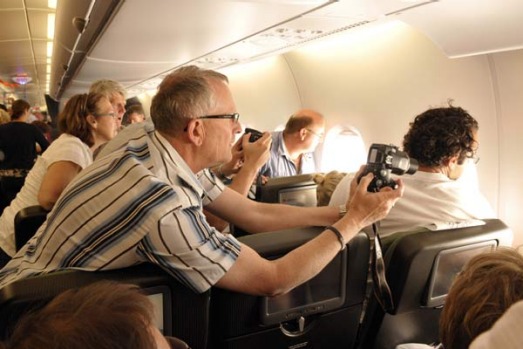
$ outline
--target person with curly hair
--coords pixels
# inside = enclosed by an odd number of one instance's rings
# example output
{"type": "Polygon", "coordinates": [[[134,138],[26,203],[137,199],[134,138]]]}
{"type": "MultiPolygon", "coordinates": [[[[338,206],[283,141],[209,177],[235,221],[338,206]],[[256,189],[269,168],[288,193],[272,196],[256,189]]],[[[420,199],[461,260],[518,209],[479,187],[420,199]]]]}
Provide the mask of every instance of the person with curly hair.
{"type": "MultiPolygon", "coordinates": [[[[405,187],[404,197],[391,210],[388,216],[380,223],[380,235],[384,236],[397,232],[411,231],[423,227],[435,228],[452,226],[470,220],[492,218],[496,216],[489,203],[474,183],[464,179],[462,175],[466,165],[474,165],[480,159],[477,155],[479,144],[478,132],[479,128],[478,122],[464,109],[449,105],[448,107],[432,108],[416,116],[403,140],[403,150],[412,158],[416,159],[419,164],[418,171],[412,175],[402,176],[405,187]]],[[[346,201],[349,194],[349,186],[354,174],[348,174],[337,186],[331,198],[329,206],[337,206],[346,201]]]]}

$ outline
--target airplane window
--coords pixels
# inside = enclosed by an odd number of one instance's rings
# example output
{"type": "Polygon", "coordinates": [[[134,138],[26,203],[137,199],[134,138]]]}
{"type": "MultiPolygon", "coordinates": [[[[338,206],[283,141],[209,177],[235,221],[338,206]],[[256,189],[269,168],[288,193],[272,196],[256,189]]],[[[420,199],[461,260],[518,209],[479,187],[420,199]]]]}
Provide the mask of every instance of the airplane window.
{"type": "Polygon", "coordinates": [[[326,173],[335,170],[341,172],[356,172],[362,164],[366,164],[366,149],[362,138],[360,134],[354,127],[346,125],[340,126],[339,125],[330,129],[326,134],[324,142],[322,145],[321,156],[321,171],[326,173]]]}

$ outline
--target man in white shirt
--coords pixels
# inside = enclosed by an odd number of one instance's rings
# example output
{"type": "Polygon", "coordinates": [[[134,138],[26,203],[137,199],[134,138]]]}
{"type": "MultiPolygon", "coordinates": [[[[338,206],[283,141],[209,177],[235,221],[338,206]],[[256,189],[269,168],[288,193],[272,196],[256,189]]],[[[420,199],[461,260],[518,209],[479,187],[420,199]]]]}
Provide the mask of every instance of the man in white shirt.
{"type": "MultiPolygon", "coordinates": [[[[449,107],[429,109],[415,118],[403,140],[403,148],[410,158],[416,159],[419,163],[418,171],[412,175],[405,175],[401,177],[405,185],[404,196],[390,212],[388,216],[380,222],[380,235],[384,236],[397,232],[413,230],[419,227],[429,227],[454,223],[475,219],[494,218],[495,214],[487,200],[481,193],[475,182],[469,182],[461,178],[466,166],[473,166],[479,159],[477,153],[479,145],[477,121],[462,108],[450,106],[449,107]]],[[[355,174],[348,174],[338,185],[333,193],[329,205],[334,206],[340,205],[347,200],[350,182],[355,174]]]]}

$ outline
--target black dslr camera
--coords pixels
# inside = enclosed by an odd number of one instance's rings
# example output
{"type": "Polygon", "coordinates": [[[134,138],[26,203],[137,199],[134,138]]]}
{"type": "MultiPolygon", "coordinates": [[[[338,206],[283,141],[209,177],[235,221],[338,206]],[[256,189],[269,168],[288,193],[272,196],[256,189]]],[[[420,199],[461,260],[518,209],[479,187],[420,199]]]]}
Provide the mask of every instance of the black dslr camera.
{"type": "Polygon", "coordinates": [[[397,183],[391,178],[391,174],[402,175],[406,173],[408,174],[412,174],[416,172],[418,168],[418,161],[409,157],[405,152],[401,151],[394,145],[376,144],[372,144],[369,150],[366,168],[361,176],[359,177],[358,182],[364,176],[369,173],[373,173],[374,177],[367,190],[370,192],[377,192],[383,187],[388,186],[394,189],[397,189],[397,183]]]}
{"type": "Polygon", "coordinates": [[[257,130],[250,128],[246,128],[245,131],[245,133],[250,133],[249,142],[252,143],[254,142],[263,136],[263,133],[257,130]]]}

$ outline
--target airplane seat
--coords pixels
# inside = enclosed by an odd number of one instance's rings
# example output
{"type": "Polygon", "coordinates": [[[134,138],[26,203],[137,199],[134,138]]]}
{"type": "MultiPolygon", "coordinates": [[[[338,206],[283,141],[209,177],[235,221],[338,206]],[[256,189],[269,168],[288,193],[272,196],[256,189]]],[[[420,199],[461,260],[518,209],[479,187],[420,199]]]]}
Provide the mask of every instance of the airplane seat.
{"type": "Polygon", "coordinates": [[[303,174],[303,175],[269,178],[265,184],[256,186],[256,200],[258,201],[272,203],[279,203],[300,206],[317,206],[317,198],[316,191],[317,185],[312,174],[303,174]]]}
{"type": "Polygon", "coordinates": [[[468,260],[477,254],[502,246],[510,246],[512,241],[512,232],[500,219],[486,219],[484,225],[434,231],[426,229],[411,232],[394,234],[383,238],[383,246],[388,246],[384,256],[387,280],[391,291],[394,307],[387,313],[383,311],[374,297],[370,298],[357,346],[360,349],[393,349],[400,343],[419,343],[430,344],[439,342],[439,317],[449,288],[454,278],[468,260]]]}
{"type": "MultiPolygon", "coordinates": [[[[260,202],[271,203],[278,203],[299,206],[317,206],[317,196],[316,191],[317,185],[312,174],[303,174],[303,175],[269,178],[265,184],[260,184],[261,176],[256,185],[255,200],[260,202]]],[[[231,225],[231,231],[234,236],[238,237],[250,235],[249,232],[239,227],[231,225]]]]}
{"type": "MultiPolygon", "coordinates": [[[[80,287],[102,280],[113,280],[119,282],[138,285],[143,292],[149,296],[154,305],[156,317],[155,322],[164,335],[170,337],[175,337],[186,343],[193,349],[203,349],[207,348],[210,291],[200,294],[195,293],[157,266],[147,263],[116,270],[93,272],[77,270],[66,270],[34,276],[14,282],[0,289],[0,340],[5,340],[23,314],[41,308],[55,296],[68,289],[80,287]]],[[[184,348],[183,343],[175,339],[171,342],[178,342],[180,348],[184,348]]]]}
{"type": "Polygon", "coordinates": [[[45,210],[42,206],[38,205],[31,206],[21,209],[15,216],[14,221],[15,241],[16,251],[20,250],[27,242],[28,240],[32,238],[40,226],[45,222],[47,215],[49,211],[45,210]]]}
{"type": "MultiPolygon", "coordinates": [[[[369,256],[369,241],[366,233],[359,233],[317,276],[287,293],[276,297],[257,297],[212,287],[211,294],[210,328],[211,348],[229,349],[236,348],[297,348],[301,347],[314,348],[352,348],[356,339],[366,287],[369,256]]],[[[319,227],[310,227],[303,229],[290,229],[239,237],[240,241],[256,250],[263,258],[273,259],[282,256],[318,235],[324,229],[319,227]]]]}

